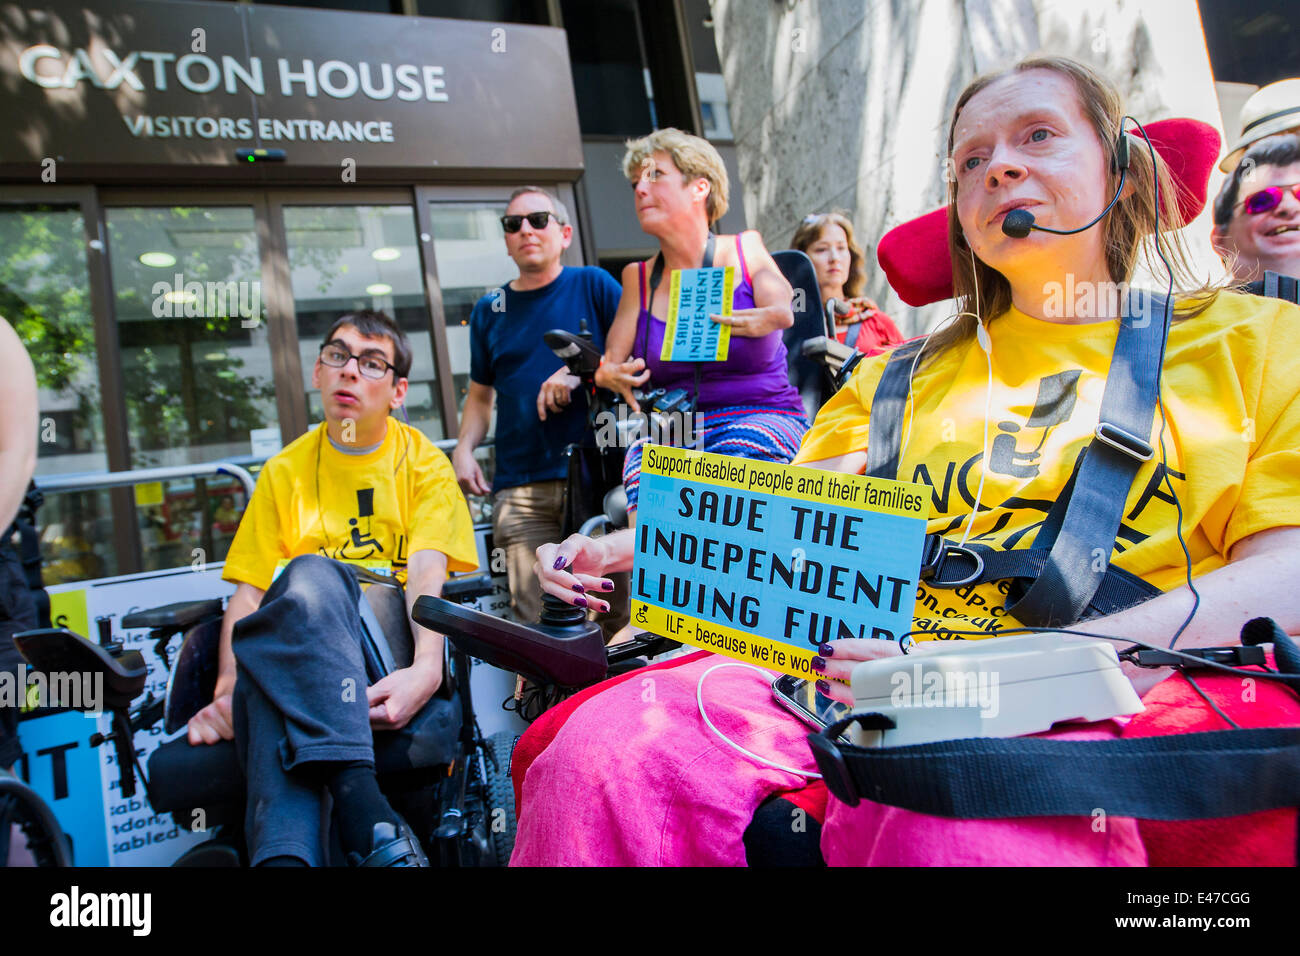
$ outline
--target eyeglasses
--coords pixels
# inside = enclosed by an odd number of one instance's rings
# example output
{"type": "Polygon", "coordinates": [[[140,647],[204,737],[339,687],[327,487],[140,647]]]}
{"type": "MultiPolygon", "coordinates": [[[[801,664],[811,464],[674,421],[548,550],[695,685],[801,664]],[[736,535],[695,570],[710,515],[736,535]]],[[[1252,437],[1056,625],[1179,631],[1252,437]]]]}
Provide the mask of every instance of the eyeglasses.
{"type": "Polygon", "coordinates": [[[558,225],[563,227],[564,223],[557,214],[549,211],[541,211],[520,215],[503,215],[500,220],[504,231],[508,234],[513,234],[519,232],[525,219],[534,230],[542,230],[546,228],[550,219],[554,218],[558,225]]]}
{"type": "Polygon", "coordinates": [[[371,380],[379,380],[385,377],[390,369],[397,368],[380,356],[371,354],[355,355],[345,348],[333,343],[327,343],[321,347],[319,357],[322,364],[334,368],[344,368],[352,358],[356,358],[360,375],[371,380]]]}
{"type": "Polygon", "coordinates": [[[1300,202],[1300,183],[1281,186],[1271,186],[1253,193],[1240,203],[1246,213],[1250,215],[1257,215],[1272,211],[1278,207],[1283,200],[1285,191],[1290,191],[1295,198],[1300,202]]]}

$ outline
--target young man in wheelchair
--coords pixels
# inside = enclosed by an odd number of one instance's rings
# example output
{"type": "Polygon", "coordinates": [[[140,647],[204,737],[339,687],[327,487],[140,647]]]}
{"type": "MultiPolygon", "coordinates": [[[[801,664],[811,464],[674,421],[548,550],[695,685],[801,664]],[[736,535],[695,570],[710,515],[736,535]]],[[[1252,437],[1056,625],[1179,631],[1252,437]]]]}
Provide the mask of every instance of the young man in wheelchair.
{"type": "Polygon", "coordinates": [[[223,577],[237,585],[222,622],[219,675],[213,701],[190,720],[187,739],[194,747],[234,739],[247,782],[246,836],[252,865],[314,865],[324,863],[322,813],[326,791],[332,797],[339,838],[350,863],[364,865],[422,865],[423,856],[412,834],[381,793],[375,776],[375,749],[386,735],[414,735],[444,679],[444,637],[409,621],[410,605],[419,594],[439,594],[449,571],[468,571],[478,567],[472,522],[449,461],[420,431],[389,416],[404,401],[412,358],[406,336],[387,315],[364,310],[339,317],[326,335],[312,373],[312,385],[320,389],[325,421],[266,462],[226,560],[223,577]],[[384,675],[365,658],[357,564],[406,584],[405,616],[414,642],[409,661],[384,675]]]}

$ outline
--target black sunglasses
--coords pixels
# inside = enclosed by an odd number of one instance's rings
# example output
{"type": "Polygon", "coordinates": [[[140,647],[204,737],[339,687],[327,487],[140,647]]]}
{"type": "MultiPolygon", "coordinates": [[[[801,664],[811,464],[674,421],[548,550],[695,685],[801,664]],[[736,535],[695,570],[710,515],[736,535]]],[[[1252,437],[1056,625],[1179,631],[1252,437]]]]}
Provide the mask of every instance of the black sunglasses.
{"type": "Polygon", "coordinates": [[[499,219],[506,234],[513,234],[519,232],[525,219],[534,230],[541,230],[546,228],[550,218],[554,218],[558,225],[563,227],[564,223],[556,213],[548,211],[542,211],[519,215],[504,215],[499,219]]]}

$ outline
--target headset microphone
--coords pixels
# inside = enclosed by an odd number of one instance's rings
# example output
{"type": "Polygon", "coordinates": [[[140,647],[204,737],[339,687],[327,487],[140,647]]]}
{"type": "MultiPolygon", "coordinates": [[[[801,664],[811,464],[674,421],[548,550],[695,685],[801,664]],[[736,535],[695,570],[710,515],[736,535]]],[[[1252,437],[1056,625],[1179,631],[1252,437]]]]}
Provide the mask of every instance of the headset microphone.
{"type": "Polygon", "coordinates": [[[1009,211],[1004,218],[1001,228],[1005,235],[1014,238],[1026,238],[1032,229],[1059,235],[1070,235],[1082,232],[1097,224],[1114,206],[1120,197],[1125,181],[1129,164],[1129,143],[1127,134],[1122,132],[1117,138],[1113,167],[1118,169],[1120,177],[1115,194],[1103,211],[1088,223],[1075,229],[1062,230],[1036,225],[1034,215],[1025,209],[1014,209],[1009,211]]]}
{"type": "Polygon", "coordinates": [[[1015,238],[1026,238],[1032,229],[1041,227],[1035,227],[1035,217],[1025,209],[1013,209],[1006,214],[1002,224],[1002,231],[1008,236],[1015,238]]]}

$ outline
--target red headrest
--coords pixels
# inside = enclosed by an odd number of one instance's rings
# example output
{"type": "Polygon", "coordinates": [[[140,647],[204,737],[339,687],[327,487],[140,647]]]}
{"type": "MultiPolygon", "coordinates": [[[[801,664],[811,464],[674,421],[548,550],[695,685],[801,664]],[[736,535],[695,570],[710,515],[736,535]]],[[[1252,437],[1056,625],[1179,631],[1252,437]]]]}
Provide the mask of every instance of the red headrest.
{"type": "MultiPolygon", "coordinates": [[[[945,206],[891,229],[877,244],[877,257],[892,287],[908,305],[920,306],[952,297],[952,271],[947,244],[947,210],[945,206]]],[[[1191,222],[1204,208],[1208,181],[1220,149],[1220,137],[1213,127],[1197,120],[1180,118],[1152,122],[1144,126],[1152,144],[1181,188],[1179,207],[1184,223],[1191,222]]],[[[1147,149],[1140,136],[1135,132],[1131,149],[1147,149]]]]}

